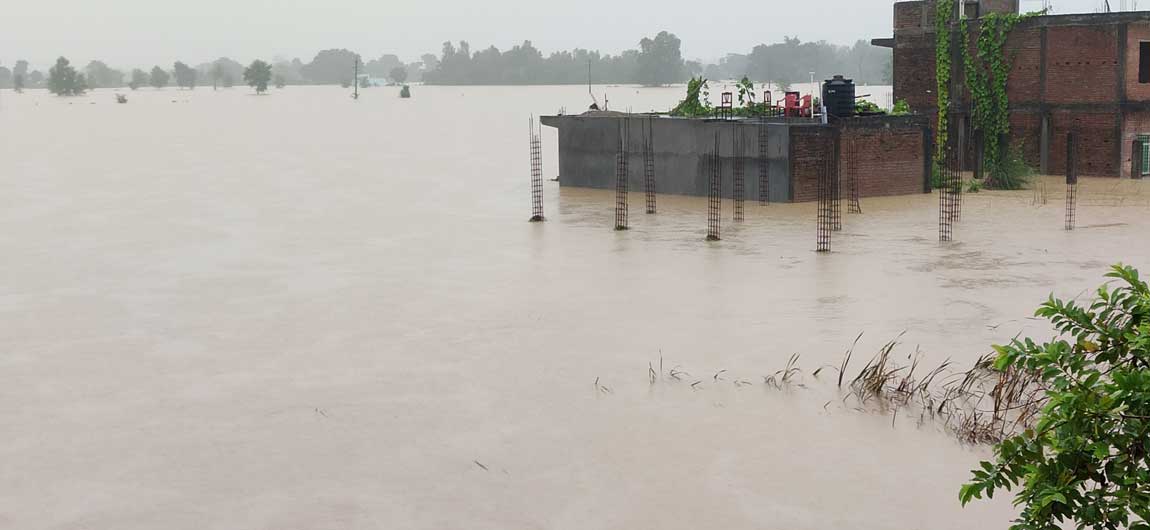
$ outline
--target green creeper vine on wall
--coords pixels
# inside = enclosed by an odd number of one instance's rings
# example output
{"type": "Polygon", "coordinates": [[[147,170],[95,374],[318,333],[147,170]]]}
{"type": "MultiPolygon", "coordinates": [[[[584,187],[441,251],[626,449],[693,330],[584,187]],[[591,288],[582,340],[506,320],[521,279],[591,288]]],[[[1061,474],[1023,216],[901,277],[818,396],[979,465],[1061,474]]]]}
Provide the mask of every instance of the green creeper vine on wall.
{"type": "MultiPolygon", "coordinates": [[[[991,13],[979,18],[979,33],[976,43],[976,53],[972,55],[968,47],[970,40],[968,24],[965,18],[958,20],[965,84],[972,97],[972,126],[983,133],[984,166],[987,171],[987,184],[996,187],[1010,189],[1020,188],[1023,182],[1006,170],[1002,143],[1009,133],[1007,82],[1009,75],[1008,61],[1003,49],[1008,36],[1019,22],[1041,13],[1031,13],[1027,15],[991,13]]],[[[955,0],[937,0],[935,17],[936,41],[936,90],[938,115],[936,129],[935,176],[939,175],[949,141],[950,86],[953,67],[951,59],[952,30],[955,14],[955,0]]]]}
{"type": "Polygon", "coordinates": [[[937,107],[936,148],[934,164],[934,176],[941,175],[942,163],[945,158],[948,141],[948,129],[950,98],[950,86],[952,66],[951,61],[951,34],[950,27],[954,12],[954,0],[937,0],[936,5],[936,14],[935,18],[936,32],[936,83],[937,107]]]}
{"type": "MultiPolygon", "coordinates": [[[[976,45],[976,54],[971,55],[965,45],[962,50],[966,84],[972,99],[972,124],[975,129],[981,131],[983,136],[983,156],[988,186],[1006,189],[1018,189],[1023,183],[1005,168],[1003,143],[1010,132],[1007,87],[1009,64],[1003,48],[1010,33],[1018,23],[1035,15],[1034,13],[1024,15],[991,13],[981,18],[976,45]]],[[[958,22],[963,42],[969,43],[969,28],[965,19],[958,22]]]]}

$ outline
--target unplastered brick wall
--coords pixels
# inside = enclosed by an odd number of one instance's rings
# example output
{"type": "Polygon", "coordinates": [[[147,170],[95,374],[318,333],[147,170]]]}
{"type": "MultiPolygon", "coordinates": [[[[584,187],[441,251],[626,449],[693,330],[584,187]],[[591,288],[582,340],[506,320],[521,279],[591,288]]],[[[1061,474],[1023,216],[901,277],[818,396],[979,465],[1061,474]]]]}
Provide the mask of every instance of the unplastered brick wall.
{"type": "Polygon", "coordinates": [[[1050,113],[1050,127],[1051,131],[1048,173],[1056,175],[1066,174],[1066,134],[1072,131],[1078,135],[1077,155],[1078,159],[1078,174],[1084,176],[1117,176],[1120,169],[1117,165],[1117,143],[1119,139],[1117,129],[1117,113],[1101,111],[1090,112],[1063,110],[1055,110],[1050,113]]]}
{"type": "MultiPolygon", "coordinates": [[[[852,165],[856,164],[860,196],[865,197],[900,195],[920,193],[924,191],[925,173],[924,145],[926,132],[922,126],[910,125],[890,127],[853,127],[846,125],[839,134],[842,153],[841,181],[843,198],[849,193],[849,176],[852,165]],[[856,160],[852,162],[848,156],[847,142],[853,142],[856,160]]],[[[790,161],[795,203],[818,200],[818,177],[820,168],[832,154],[834,130],[829,127],[791,127],[790,161]]]]}
{"type": "Polygon", "coordinates": [[[908,1],[906,2],[899,2],[894,4],[894,30],[896,31],[921,27],[923,22],[923,14],[926,6],[924,1],[908,1]]]}
{"type": "Polygon", "coordinates": [[[1019,28],[1011,32],[1004,46],[1008,57],[1014,57],[1010,64],[1010,71],[1007,86],[1007,93],[1010,105],[1039,102],[1041,95],[1041,28],[1026,29],[1019,28]]]}
{"type": "Polygon", "coordinates": [[[937,107],[936,90],[936,61],[934,33],[908,37],[900,37],[893,52],[894,94],[897,99],[905,99],[912,108],[919,112],[937,107]]]}
{"type": "Polygon", "coordinates": [[[1022,153],[1024,161],[1033,168],[1039,168],[1041,160],[1040,148],[1041,138],[1041,113],[1037,111],[1026,112],[1014,111],[1010,113],[1009,122],[1011,130],[1011,145],[1022,153]]]}
{"type": "Polygon", "coordinates": [[[1071,104],[1116,102],[1118,98],[1119,63],[1118,48],[1119,25],[1090,25],[1086,26],[1051,26],[1047,28],[1046,48],[1046,65],[1045,102],[1055,104],[1071,104]]]}
{"type": "Polygon", "coordinates": [[[833,132],[829,127],[805,126],[790,127],[790,147],[789,156],[792,180],[793,201],[798,202],[816,201],[818,197],[818,181],[819,173],[828,157],[831,151],[833,132]]]}
{"type": "Polygon", "coordinates": [[[1126,84],[1126,99],[1132,101],[1143,101],[1150,100],[1150,83],[1139,83],[1138,77],[1140,44],[1144,42],[1150,42],[1150,21],[1141,23],[1131,23],[1127,25],[1127,56],[1125,68],[1126,84]]]}
{"type": "Polygon", "coordinates": [[[849,177],[852,166],[857,176],[860,196],[867,197],[912,194],[924,192],[925,168],[924,137],[925,133],[922,128],[914,127],[880,128],[845,128],[841,136],[845,152],[853,152],[856,158],[853,162],[844,155],[843,190],[849,190],[849,177]],[[854,142],[853,150],[846,148],[848,142],[854,142]]]}

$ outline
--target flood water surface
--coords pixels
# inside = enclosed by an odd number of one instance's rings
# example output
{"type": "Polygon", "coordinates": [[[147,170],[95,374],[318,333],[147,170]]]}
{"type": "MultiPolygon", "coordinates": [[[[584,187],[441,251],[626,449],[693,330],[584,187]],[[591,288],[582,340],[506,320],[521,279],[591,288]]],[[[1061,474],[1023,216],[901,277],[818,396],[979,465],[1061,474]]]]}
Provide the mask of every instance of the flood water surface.
{"type": "MultiPolygon", "coordinates": [[[[722,242],[704,243],[706,199],[659,196],[659,215],[643,215],[641,194],[631,197],[631,231],[613,232],[613,192],[545,187],[547,223],[531,224],[527,117],[587,106],[585,88],[413,87],[414,99],[401,101],[390,88],[367,89],[357,102],[338,88],[291,87],[259,98],[244,90],[138,91],[122,106],[106,91],[66,100],[35,92],[0,95],[0,440],[0,529],[281,529],[354,528],[472,529],[769,528],[963,529],[1005,527],[1013,514],[1007,497],[959,508],[957,488],[988,449],[961,445],[939,425],[859,410],[839,399],[831,370],[858,334],[857,363],[900,334],[899,363],[918,352],[925,366],[951,359],[959,370],[1015,334],[1048,334],[1046,324],[1027,317],[1047,295],[1086,296],[1114,261],[1150,269],[1150,183],[1084,178],[1076,231],[1063,231],[1063,184],[1048,178],[1045,197],[1028,191],[967,194],[953,244],[938,244],[936,194],[862,200],[862,215],[847,215],[828,255],[815,254],[815,206],[747,203],[747,221],[734,225],[725,202],[722,242]],[[762,383],[797,352],[801,386],[780,390],[762,383]]],[[[616,108],[668,108],[683,90],[600,86],[616,108]]],[[[555,134],[544,130],[545,174],[555,177],[555,134]]]]}

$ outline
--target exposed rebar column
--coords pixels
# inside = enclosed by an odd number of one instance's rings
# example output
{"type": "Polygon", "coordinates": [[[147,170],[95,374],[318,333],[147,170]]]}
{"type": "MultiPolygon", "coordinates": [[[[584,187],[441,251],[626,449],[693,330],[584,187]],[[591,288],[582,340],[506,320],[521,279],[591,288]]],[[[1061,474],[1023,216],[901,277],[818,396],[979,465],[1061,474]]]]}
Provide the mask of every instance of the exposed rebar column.
{"type": "Polygon", "coordinates": [[[656,214],[656,195],[655,166],[653,144],[653,117],[648,115],[644,140],[644,173],[645,187],[646,209],[647,214],[656,214]]]}
{"type": "Polygon", "coordinates": [[[839,133],[836,131],[832,136],[830,149],[828,159],[830,163],[829,170],[831,201],[831,222],[833,231],[842,231],[841,212],[842,182],[841,173],[841,146],[839,133]]]}
{"type": "Polygon", "coordinates": [[[834,180],[831,176],[833,162],[830,156],[824,156],[822,160],[816,164],[817,178],[817,237],[816,252],[829,252],[831,248],[831,235],[833,231],[833,197],[832,186],[834,180]]]}
{"type": "Polygon", "coordinates": [[[764,205],[770,202],[769,157],[768,151],[769,143],[768,131],[765,119],[761,120],[758,125],[758,154],[759,202],[764,205]]]}
{"type": "Polygon", "coordinates": [[[732,144],[733,186],[733,221],[740,222],[744,220],[744,207],[745,193],[744,170],[745,159],[744,156],[744,143],[739,125],[732,125],[732,144]]]}
{"type": "Polygon", "coordinates": [[[955,154],[948,149],[944,155],[944,162],[941,166],[939,197],[939,241],[951,241],[953,236],[952,229],[952,223],[956,219],[957,199],[956,189],[960,184],[957,168],[957,160],[955,154]]]}
{"type": "Polygon", "coordinates": [[[629,186],[628,179],[629,173],[628,169],[629,149],[629,118],[623,118],[620,123],[619,132],[619,141],[617,157],[616,180],[615,230],[628,230],[628,191],[629,186]]]}
{"type": "Polygon", "coordinates": [[[961,158],[962,154],[959,151],[949,152],[948,163],[948,167],[951,178],[950,182],[952,207],[951,208],[951,218],[952,222],[960,222],[963,203],[963,181],[961,171],[961,158]]]}
{"type": "Polygon", "coordinates": [[[543,209],[543,193],[541,147],[541,124],[537,130],[533,117],[529,121],[529,138],[531,165],[532,211],[531,222],[540,222],[545,220],[543,209]]]}
{"type": "Polygon", "coordinates": [[[845,154],[849,192],[848,207],[848,213],[855,214],[861,214],[860,191],[858,179],[859,165],[859,159],[857,153],[857,147],[855,139],[853,135],[842,144],[845,150],[845,154]]]}
{"type": "Polygon", "coordinates": [[[1066,180],[1065,230],[1074,230],[1076,218],[1076,206],[1078,182],[1076,140],[1076,136],[1073,132],[1067,133],[1066,180]]]}
{"type": "Polygon", "coordinates": [[[709,184],[708,203],[708,227],[706,239],[710,241],[720,241],[721,208],[722,166],[719,152],[720,146],[720,134],[716,130],[715,137],[715,142],[713,150],[705,156],[704,170],[708,173],[709,184]]]}

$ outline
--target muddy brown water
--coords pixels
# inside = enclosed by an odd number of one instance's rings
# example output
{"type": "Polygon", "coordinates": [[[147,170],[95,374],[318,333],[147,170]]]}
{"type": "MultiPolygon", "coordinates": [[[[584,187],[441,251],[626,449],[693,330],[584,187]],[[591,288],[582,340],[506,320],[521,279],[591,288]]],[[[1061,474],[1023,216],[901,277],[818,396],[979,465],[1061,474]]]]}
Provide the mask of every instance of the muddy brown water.
{"type": "MultiPolygon", "coordinates": [[[[959,508],[957,487],[987,450],[959,445],[936,425],[866,413],[838,404],[832,382],[809,375],[817,366],[836,363],[859,332],[858,360],[904,331],[899,360],[919,349],[926,365],[952,359],[960,368],[1019,332],[1042,335],[1048,328],[1027,316],[1049,294],[1076,297],[1098,284],[1109,263],[1121,260],[1150,271],[1150,182],[1083,179],[1076,232],[1062,231],[1062,186],[1049,178],[1047,204],[1035,204],[1032,191],[968,195],[953,244],[938,244],[936,195],[863,200],[863,215],[846,215],[830,255],[815,254],[814,205],[747,205],[747,221],[734,226],[727,201],[721,243],[705,243],[705,199],[660,196],[658,216],[642,215],[642,196],[632,196],[631,231],[613,232],[612,192],[546,187],[546,224],[529,224],[527,116],[586,106],[585,88],[414,88],[414,99],[400,100],[393,89],[370,89],[356,102],[340,89],[293,87],[259,98],[243,90],[135,91],[119,106],[109,90],[74,99],[0,93],[0,529],[603,528],[920,528],[932,530],[1005,527],[1013,512],[1006,498],[959,508]],[[799,352],[805,389],[771,390],[761,382],[799,352]],[[692,375],[649,385],[647,369],[660,361],[692,375]]],[[[616,108],[666,108],[682,90],[602,86],[616,108]]],[[[545,129],[546,173],[555,176],[555,135],[545,129]]]]}

